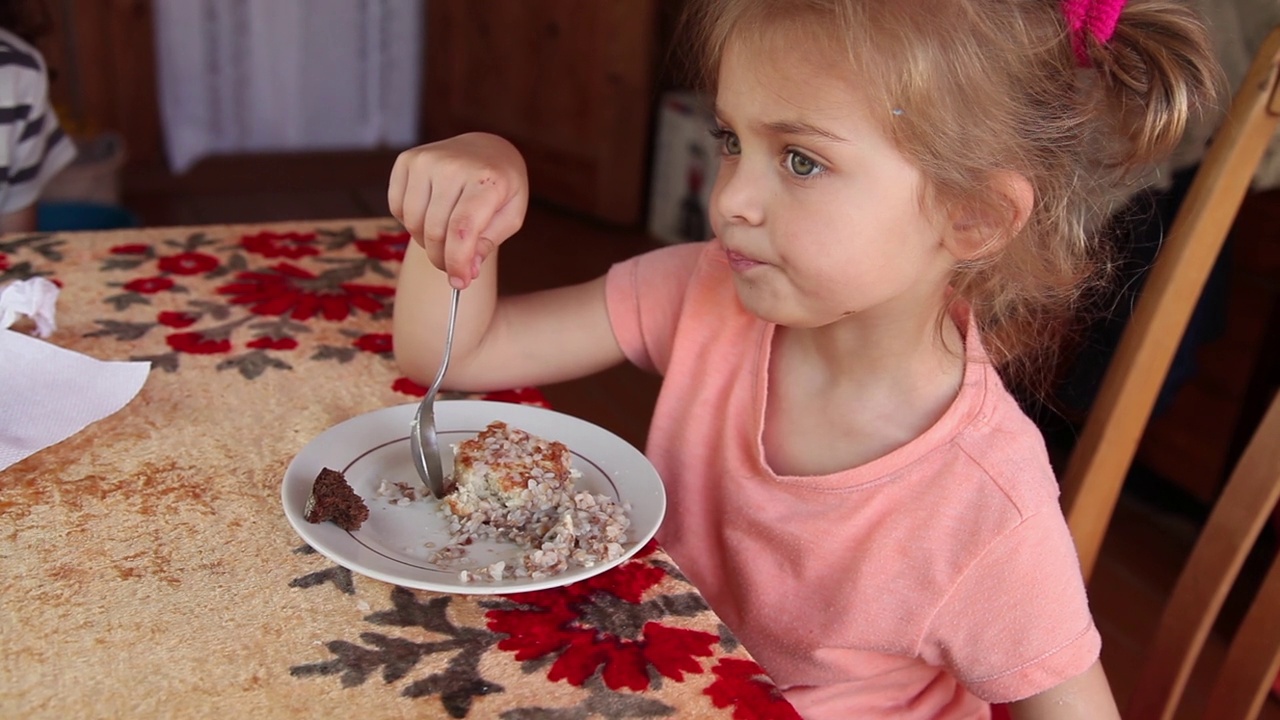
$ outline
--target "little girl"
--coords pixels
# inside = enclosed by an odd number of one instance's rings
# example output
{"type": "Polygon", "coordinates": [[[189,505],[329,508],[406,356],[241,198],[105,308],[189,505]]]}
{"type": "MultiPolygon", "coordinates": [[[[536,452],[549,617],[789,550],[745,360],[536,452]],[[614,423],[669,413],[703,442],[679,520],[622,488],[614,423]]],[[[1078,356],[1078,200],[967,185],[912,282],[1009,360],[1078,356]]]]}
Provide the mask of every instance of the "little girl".
{"type": "Polygon", "coordinates": [[[397,359],[409,376],[428,381],[439,367],[449,287],[469,288],[462,299],[448,385],[477,390],[563,381],[628,361],[664,375],[646,452],[665,481],[670,505],[658,540],[805,718],[986,718],[990,703],[1009,703],[1016,719],[1118,717],[1099,659],[1099,640],[1041,436],[1002,384],[1001,376],[1026,379],[1086,279],[1096,275],[1097,243],[1086,234],[1116,183],[1169,150],[1194,106],[1209,96],[1214,69],[1201,26],[1176,0],[1067,0],[707,0],[691,16],[714,101],[723,158],[710,206],[714,240],[668,247],[621,263],[593,282],[517,297],[496,297],[496,248],[521,225],[529,194],[524,163],[511,143],[474,133],[408,150],[395,163],[388,190],[391,210],[413,236],[398,285],[394,337],[397,359]]]}

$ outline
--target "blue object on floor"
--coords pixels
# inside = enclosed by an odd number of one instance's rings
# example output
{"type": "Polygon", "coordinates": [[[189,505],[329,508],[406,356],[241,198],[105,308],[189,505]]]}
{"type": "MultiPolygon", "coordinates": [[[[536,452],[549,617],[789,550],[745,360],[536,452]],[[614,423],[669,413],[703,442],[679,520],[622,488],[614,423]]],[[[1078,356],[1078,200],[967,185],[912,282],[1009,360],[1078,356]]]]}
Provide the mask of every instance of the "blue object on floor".
{"type": "Polygon", "coordinates": [[[121,206],[87,202],[52,201],[37,203],[37,232],[48,232],[94,230],[106,230],[139,227],[139,220],[130,212],[121,206]]]}

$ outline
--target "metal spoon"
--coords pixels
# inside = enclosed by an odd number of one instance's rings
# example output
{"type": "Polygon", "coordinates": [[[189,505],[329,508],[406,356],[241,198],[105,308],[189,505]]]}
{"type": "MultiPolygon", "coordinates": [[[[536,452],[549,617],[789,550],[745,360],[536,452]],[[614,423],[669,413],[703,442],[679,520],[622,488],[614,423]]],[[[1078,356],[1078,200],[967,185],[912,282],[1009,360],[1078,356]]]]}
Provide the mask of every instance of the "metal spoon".
{"type": "Polygon", "coordinates": [[[455,288],[452,292],[447,333],[440,367],[431,385],[419,406],[411,425],[410,432],[411,454],[418,474],[434,497],[443,498],[448,491],[439,448],[434,416],[434,403],[440,386],[447,370],[454,334],[460,291],[455,288]]]}

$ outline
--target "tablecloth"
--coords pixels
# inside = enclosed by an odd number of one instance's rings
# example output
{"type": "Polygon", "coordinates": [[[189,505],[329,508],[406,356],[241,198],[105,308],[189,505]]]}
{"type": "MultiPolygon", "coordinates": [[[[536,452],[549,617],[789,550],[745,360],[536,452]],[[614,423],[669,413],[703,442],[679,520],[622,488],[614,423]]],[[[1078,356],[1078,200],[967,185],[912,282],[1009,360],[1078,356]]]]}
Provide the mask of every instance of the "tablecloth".
{"type": "MultiPolygon", "coordinates": [[[[102,360],[150,360],[153,368],[140,394],[124,409],[0,473],[0,558],[5,568],[0,600],[0,717],[323,717],[584,718],[588,717],[795,718],[775,687],[662,550],[654,545],[616,569],[566,588],[505,596],[448,595],[412,590],[352,574],[299,541],[280,506],[280,482],[291,457],[320,432],[352,416],[417,399],[424,389],[399,374],[392,359],[390,325],[395,277],[408,237],[390,219],[347,222],[177,228],[0,237],[0,282],[39,275],[61,285],[57,330],[48,341],[102,360]]],[[[526,388],[496,395],[501,399],[541,403],[540,392],[526,388]]]]}

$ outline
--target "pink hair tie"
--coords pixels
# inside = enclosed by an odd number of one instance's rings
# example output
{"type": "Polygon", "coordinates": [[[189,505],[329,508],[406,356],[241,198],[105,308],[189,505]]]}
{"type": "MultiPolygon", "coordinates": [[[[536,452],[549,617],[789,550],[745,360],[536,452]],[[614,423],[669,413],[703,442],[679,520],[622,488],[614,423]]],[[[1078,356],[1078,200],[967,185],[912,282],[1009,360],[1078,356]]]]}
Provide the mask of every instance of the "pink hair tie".
{"type": "Polygon", "coordinates": [[[1080,66],[1086,67],[1090,66],[1085,34],[1090,34],[1097,43],[1106,44],[1112,36],[1126,0],[1063,0],[1063,12],[1070,32],[1072,47],[1080,66]]]}

